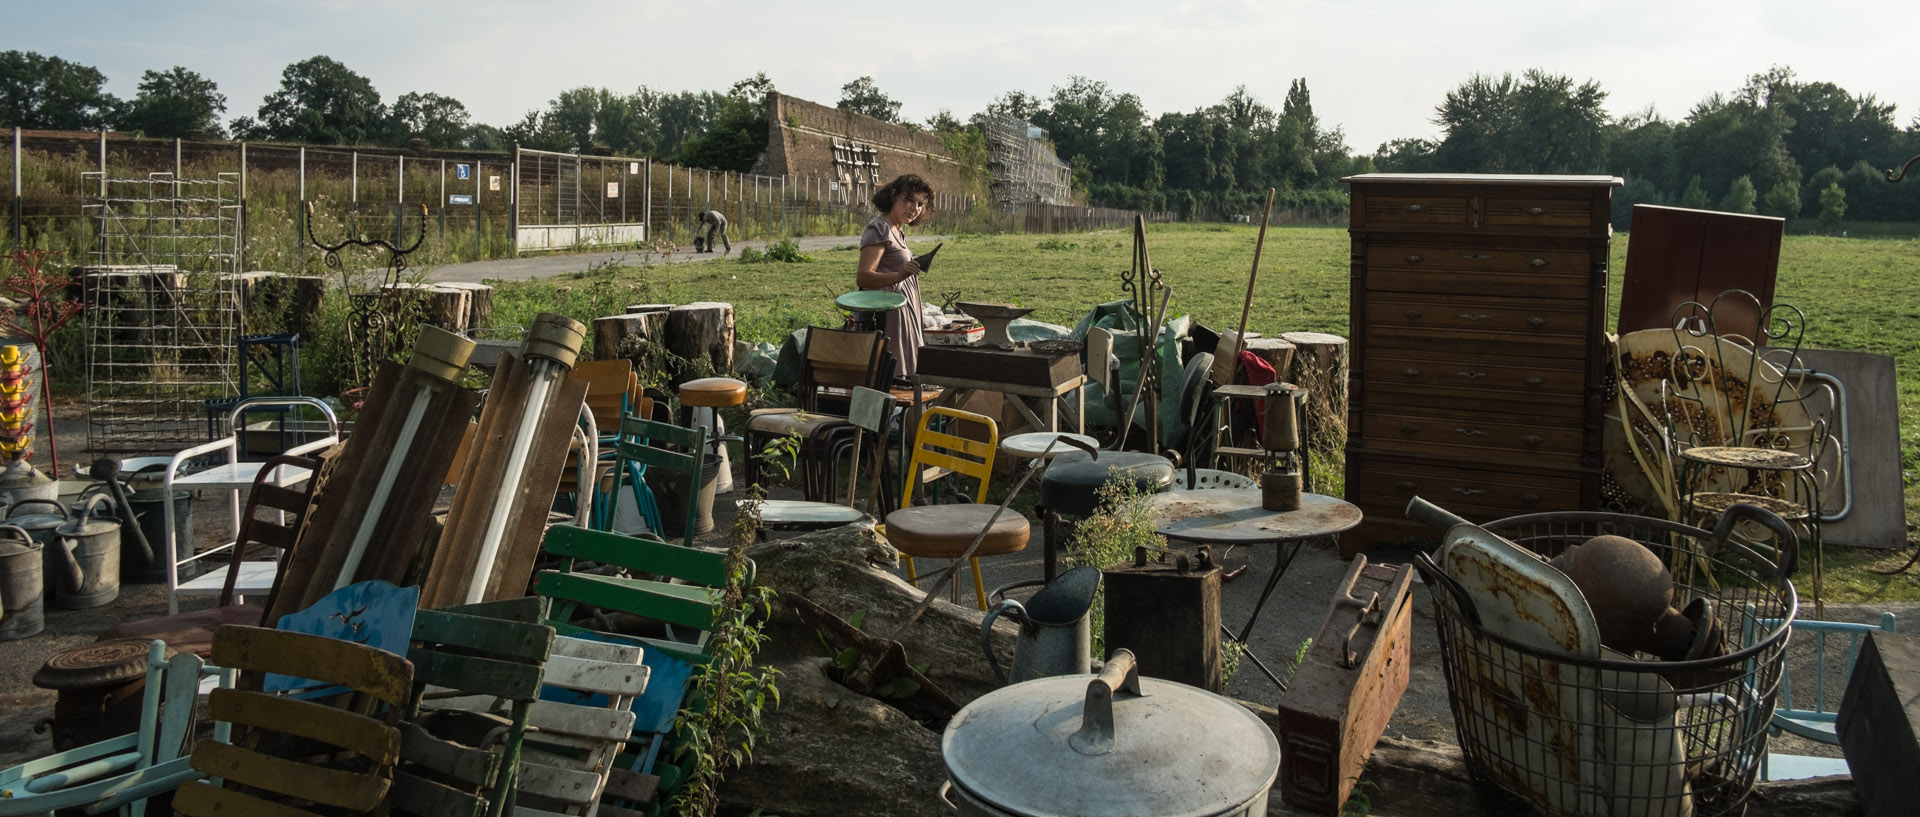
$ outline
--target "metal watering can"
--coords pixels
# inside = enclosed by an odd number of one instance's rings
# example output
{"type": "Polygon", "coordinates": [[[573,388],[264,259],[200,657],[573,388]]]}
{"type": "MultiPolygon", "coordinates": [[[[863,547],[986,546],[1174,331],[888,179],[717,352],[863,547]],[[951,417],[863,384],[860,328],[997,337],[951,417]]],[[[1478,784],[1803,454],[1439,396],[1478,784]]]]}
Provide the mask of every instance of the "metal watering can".
{"type": "Polygon", "coordinates": [[[983,650],[997,678],[1005,684],[1058,675],[1091,673],[1091,639],[1089,614],[1103,576],[1096,567],[1082,566],[1066,571],[1024,603],[1003,597],[1008,590],[1044,584],[1038,580],[1015,583],[995,590],[991,597],[998,600],[983,619],[981,633],[983,650]],[[994,620],[1004,614],[1019,623],[1020,632],[1016,642],[1010,677],[1000,665],[992,647],[991,634],[994,620]]]}

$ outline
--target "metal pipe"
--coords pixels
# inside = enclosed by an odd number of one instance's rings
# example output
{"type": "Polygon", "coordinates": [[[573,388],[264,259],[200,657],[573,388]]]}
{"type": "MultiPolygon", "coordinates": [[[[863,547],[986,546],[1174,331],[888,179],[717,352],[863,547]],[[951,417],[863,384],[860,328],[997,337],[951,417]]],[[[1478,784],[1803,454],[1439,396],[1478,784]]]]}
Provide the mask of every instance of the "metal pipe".
{"type": "Polygon", "coordinates": [[[463,601],[469,604],[483,601],[514,509],[520,499],[520,492],[514,489],[522,482],[534,431],[546,417],[548,401],[555,383],[569,374],[584,338],[585,325],[564,316],[552,313],[540,313],[529,328],[528,336],[523,345],[523,354],[529,361],[530,390],[514,432],[503,441],[509,451],[506,466],[494,488],[495,503],[489,511],[480,551],[463,601]]]}
{"type": "Polygon", "coordinates": [[[475,345],[473,341],[436,327],[423,326],[408,366],[410,374],[418,374],[417,378],[403,377],[402,382],[414,386],[412,398],[400,430],[392,445],[366,509],[361,515],[347,555],[333,585],[336,590],[352,583],[376,529],[381,521],[401,470],[408,461],[429,405],[435,396],[454,385],[454,381],[464,369],[475,345]]]}

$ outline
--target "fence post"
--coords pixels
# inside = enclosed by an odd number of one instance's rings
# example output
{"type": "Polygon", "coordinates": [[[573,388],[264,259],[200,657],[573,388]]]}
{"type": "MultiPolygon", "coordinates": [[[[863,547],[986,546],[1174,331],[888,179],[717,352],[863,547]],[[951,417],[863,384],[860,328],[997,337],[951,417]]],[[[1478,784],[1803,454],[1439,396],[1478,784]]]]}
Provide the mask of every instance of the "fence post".
{"type": "Polygon", "coordinates": [[[482,197],[484,172],[484,162],[477,159],[474,163],[473,179],[474,183],[473,210],[473,241],[474,249],[473,258],[477,260],[491,255],[484,246],[482,235],[483,201],[482,197]]]}
{"type": "Polygon", "coordinates": [[[517,231],[518,225],[519,199],[519,182],[518,165],[521,158],[519,145],[515,143],[513,151],[514,159],[509,168],[508,237],[512,247],[512,256],[517,258],[519,247],[517,231]]]}
{"type": "Polygon", "coordinates": [[[359,235],[357,213],[358,209],[357,188],[358,177],[357,173],[358,155],[356,150],[350,153],[351,160],[350,171],[350,189],[348,235],[359,235]]]}
{"type": "Polygon", "coordinates": [[[248,233],[248,165],[247,144],[242,140],[239,144],[239,219],[236,252],[236,264],[240,271],[246,269],[246,252],[248,233]]]}
{"type": "Polygon", "coordinates": [[[106,133],[103,129],[99,134],[98,143],[98,166],[100,177],[98,188],[98,197],[102,199],[98,227],[98,257],[103,263],[107,256],[107,215],[105,204],[108,189],[106,133]]]}
{"type": "Polygon", "coordinates": [[[446,247],[447,220],[446,173],[446,161],[443,157],[439,162],[439,171],[438,176],[439,188],[436,200],[436,207],[438,211],[439,246],[446,247]]]}
{"type": "MultiPolygon", "coordinates": [[[[394,228],[394,245],[398,247],[406,246],[403,227],[405,173],[404,169],[405,155],[397,155],[397,168],[396,199],[393,210],[395,219],[394,228]]],[[[422,229],[426,228],[423,223],[422,229]]]]}
{"type": "Polygon", "coordinates": [[[642,205],[643,239],[650,243],[653,239],[653,222],[651,205],[652,183],[652,161],[650,157],[645,159],[643,174],[644,197],[642,205]]]}
{"type": "Polygon", "coordinates": [[[14,248],[19,248],[23,241],[22,228],[22,213],[23,201],[21,190],[23,175],[23,165],[22,154],[23,146],[22,129],[16,126],[13,130],[12,183],[11,222],[11,241],[14,248]]]}
{"type": "Polygon", "coordinates": [[[299,147],[297,179],[297,200],[295,208],[296,236],[296,255],[304,273],[306,257],[306,235],[308,231],[306,205],[306,147],[299,147]]]}

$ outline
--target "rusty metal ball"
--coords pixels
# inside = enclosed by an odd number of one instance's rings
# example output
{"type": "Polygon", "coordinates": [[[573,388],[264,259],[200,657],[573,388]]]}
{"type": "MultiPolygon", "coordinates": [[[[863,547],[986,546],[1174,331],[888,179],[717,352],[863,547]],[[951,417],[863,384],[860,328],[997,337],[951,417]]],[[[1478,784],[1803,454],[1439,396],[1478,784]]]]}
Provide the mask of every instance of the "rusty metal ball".
{"type": "Polygon", "coordinates": [[[1594,613],[1603,644],[1624,652],[1634,652],[1653,634],[1655,625],[1669,608],[1673,597],[1673,585],[1670,573],[1658,557],[1642,544],[1626,537],[1604,535],[1592,538],[1568,551],[1559,565],[1582,591],[1594,613]]]}

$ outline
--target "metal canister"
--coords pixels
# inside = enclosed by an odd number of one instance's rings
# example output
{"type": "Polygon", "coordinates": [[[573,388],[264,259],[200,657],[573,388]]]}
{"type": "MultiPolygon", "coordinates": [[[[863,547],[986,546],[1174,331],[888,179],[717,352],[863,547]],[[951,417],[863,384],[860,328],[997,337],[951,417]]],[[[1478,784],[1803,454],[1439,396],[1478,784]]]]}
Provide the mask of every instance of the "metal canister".
{"type": "Polygon", "coordinates": [[[1131,652],[1119,650],[1098,676],[1055,676],[1007,686],[976,699],[950,720],[941,742],[949,779],[939,792],[953,813],[974,817],[1132,816],[1253,817],[1265,814],[1269,790],[1278,775],[1281,749],[1272,731],[1247,709],[1225,698],[1186,685],[1138,676],[1131,652]]]}
{"type": "Polygon", "coordinates": [[[38,545],[42,563],[42,592],[47,596],[55,595],[49,589],[57,590],[63,581],[57,578],[49,582],[48,577],[61,577],[70,567],[65,560],[56,558],[54,551],[59,550],[57,532],[59,527],[69,521],[71,517],[64,505],[53,499],[28,499],[16,503],[9,508],[5,522],[21,529],[38,545]]]}
{"type": "Polygon", "coordinates": [[[44,629],[42,545],[31,538],[27,531],[12,525],[0,525],[0,641],[20,639],[38,634],[44,629]]]}
{"type": "MultiPolygon", "coordinates": [[[[167,582],[166,565],[161,558],[179,559],[178,555],[168,550],[169,543],[192,543],[193,508],[192,495],[189,491],[176,489],[170,498],[174,505],[175,537],[169,538],[166,531],[165,494],[161,487],[156,486],[133,491],[129,503],[132,512],[153,551],[154,557],[143,564],[139,558],[122,556],[123,581],[150,584],[167,582]]],[[[178,580],[183,581],[199,575],[202,560],[179,564],[178,580]]]]}
{"type": "Polygon", "coordinates": [[[96,509],[111,506],[111,499],[95,493],[85,506],[82,515],[56,528],[57,541],[47,549],[48,557],[61,563],[60,581],[52,595],[52,603],[64,609],[86,609],[107,604],[117,599],[120,589],[121,538],[120,523],[107,515],[95,513],[96,509]]]}

